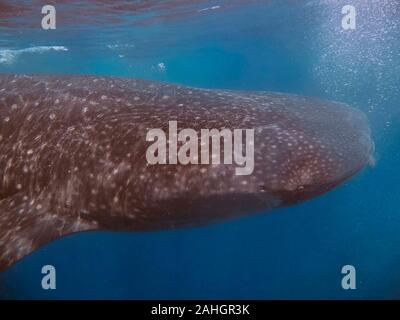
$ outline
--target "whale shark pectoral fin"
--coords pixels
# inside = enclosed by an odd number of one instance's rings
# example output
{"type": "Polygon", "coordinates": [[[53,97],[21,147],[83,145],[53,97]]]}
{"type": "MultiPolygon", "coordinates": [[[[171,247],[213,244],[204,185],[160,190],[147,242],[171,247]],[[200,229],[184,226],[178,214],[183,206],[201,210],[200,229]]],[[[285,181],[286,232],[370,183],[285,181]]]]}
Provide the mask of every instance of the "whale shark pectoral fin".
{"type": "Polygon", "coordinates": [[[35,205],[35,200],[21,194],[17,194],[0,201],[0,273],[16,262],[46,243],[61,235],[57,230],[55,218],[52,217],[51,213],[46,212],[45,208],[38,204],[35,205]]]}
{"type": "Polygon", "coordinates": [[[40,247],[56,239],[68,234],[93,229],[95,228],[82,220],[78,217],[62,216],[62,218],[54,212],[49,212],[45,204],[40,204],[34,199],[22,194],[17,194],[10,197],[0,200],[0,273],[19,260],[28,255],[40,247]]]}

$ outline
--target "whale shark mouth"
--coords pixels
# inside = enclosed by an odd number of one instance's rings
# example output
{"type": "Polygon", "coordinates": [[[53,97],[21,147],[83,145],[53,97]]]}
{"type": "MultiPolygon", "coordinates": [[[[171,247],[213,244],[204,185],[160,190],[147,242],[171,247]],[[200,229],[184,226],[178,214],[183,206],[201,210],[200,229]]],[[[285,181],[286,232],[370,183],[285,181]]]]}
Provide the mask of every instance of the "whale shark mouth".
{"type": "Polygon", "coordinates": [[[102,230],[127,231],[151,231],[195,227],[222,222],[244,216],[251,212],[254,214],[266,212],[281,205],[281,199],[270,194],[260,193],[255,194],[245,193],[239,193],[220,195],[215,195],[204,198],[196,195],[189,196],[184,198],[164,200],[157,202],[145,209],[141,213],[142,218],[138,216],[133,224],[131,217],[111,217],[103,216],[96,220],[98,224],[97,229],[102,230]],[[221,208],[216,212],[215,208],[221,208]]]}

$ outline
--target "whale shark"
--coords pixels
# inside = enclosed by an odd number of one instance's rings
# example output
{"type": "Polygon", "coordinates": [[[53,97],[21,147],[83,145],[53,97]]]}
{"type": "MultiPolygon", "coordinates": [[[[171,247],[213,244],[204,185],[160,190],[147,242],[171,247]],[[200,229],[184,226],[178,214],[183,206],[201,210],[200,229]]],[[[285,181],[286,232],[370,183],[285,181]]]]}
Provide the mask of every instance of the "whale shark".
{"type": "Polygon", "coordinates": [[[0,74],[0,272],[40,247],[67,234],[92,230],[129,231],[149,231],[202,225],[291,205],[319,196],[342,184],[373,162],[374,145],[366,116],[359,110],[341,103],[283,93],[205,89],[139,79],[82,75],[26,75],[0,74]],[[146,137],[150,129],[158,128],[167,130],[171,120],[181,129],[190,128],[199,132],[203,129],[254,129],[254,167],[250,175],[236,175],[235,164],[181,164],[151,164],[145,159],[150,143],[146,137]]]}

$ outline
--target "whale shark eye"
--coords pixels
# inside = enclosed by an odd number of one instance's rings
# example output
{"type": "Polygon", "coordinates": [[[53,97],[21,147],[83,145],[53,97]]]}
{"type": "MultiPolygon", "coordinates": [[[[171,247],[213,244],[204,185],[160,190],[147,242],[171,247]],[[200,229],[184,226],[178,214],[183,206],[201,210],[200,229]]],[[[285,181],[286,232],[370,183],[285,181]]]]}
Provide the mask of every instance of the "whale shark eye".
{"type": "Polygon", "coordinates": [[[266,186],[265,185],[261,185],[260,188],[260,192],[266,192],[266,186]]]}
{"type": "Polygon", "coordinates": [[[297,190],[300,191],[304,190],[306,188],[302,185],[301,185],[297,187],[297,190]]]}

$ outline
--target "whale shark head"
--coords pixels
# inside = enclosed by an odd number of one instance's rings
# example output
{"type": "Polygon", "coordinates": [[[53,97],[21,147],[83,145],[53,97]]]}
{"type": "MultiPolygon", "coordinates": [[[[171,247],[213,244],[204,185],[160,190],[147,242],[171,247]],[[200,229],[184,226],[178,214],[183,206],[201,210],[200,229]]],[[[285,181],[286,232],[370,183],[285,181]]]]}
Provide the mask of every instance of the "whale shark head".
{"type": "MultiPolygon", "coordinates": [[[[219,91],[215,93],[207,91],[207,98],[204,103],[218,111],[218,117],[201,116],[196,108],[186,110],[185,116],[176,116],[181,128],[195,128],[198,133],[203,128],[254,128],[254,167],[251,173],[237,176],[236,165],[162,165],[147,166],[142,172],[149,187],[142,191],[147,198],[146,220],[140,224],[140,228],[151,229],[159,229],[208,223],[246,214],[266,211],[273,208],[290,205],[314,198],[329,191],[345,182],[369,164],[373,158],[374,149],[367,118],[361,111],[343,104],[288,94],[230,92],[219,91]],[[213,95],[223,99],[219,105],[213,99],[213,95]],[[160,215],[160,207],[165,214],[160,215]]],[[[110,228],[116,220],[123,219],[117,224],[121,228],[139,228],[135,215],[128,223],[129,217],[119,215],[113,220],[104,221],[110,228]]],[[[204,92],[191,89],[193,99],[202,100],[204,92]]],[[[161,123],[166,123],[171,115],[167,117],[157,116],[161,123]]]]}
{"type": "Polygon", "coordinates": [[[293,204],[314,198],[331,190],[349,179],[366,166],[375,164],[374,155],[375,147],[372,139],[367,117],[359,110],[340,103],[292,95],[270,94],[270,102],[264,103],[261,97],[257,96],[260,103],[259,108],[265,113],[256,115],[259,125],[256,130],[254,181],[249,177],[243,177],[243,183],[249,188],[248,192],[256,191],[258,185],[260,191],[259,198],[274,196],[278,201],[280,206],[293,204]]]}

